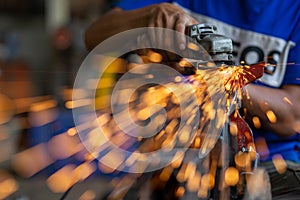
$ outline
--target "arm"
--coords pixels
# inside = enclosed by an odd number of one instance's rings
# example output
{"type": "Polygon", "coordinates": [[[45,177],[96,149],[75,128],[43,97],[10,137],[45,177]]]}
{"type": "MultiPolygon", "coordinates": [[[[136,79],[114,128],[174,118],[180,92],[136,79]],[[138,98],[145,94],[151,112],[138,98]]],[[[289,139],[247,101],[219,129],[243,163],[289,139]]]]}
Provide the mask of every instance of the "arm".
{"type": "Polygon", "coordinates": [[[265,87],[252,84],[250,84],[244,88],[243,106],[247,109],[247,120],[251,123],[254,116],[259,117],[262,128],[268,129],[272,131],[280,136],[285,137],[291,136],[300,130],[300,85],[285,85],[279,89],[265,87]],[[269,120],[266,114],[270,110],[274,113],[276,117],[276,121],[269,120]]]}
{"type": "MultiPolygon", "coordinates": [[[[172,4],[166,3],[162,3],[160,4],[155,4],[135,10],[125,11],[119,8],[115,8],[111,10],[102,16],[96,21],[90,25],[86,31],[85,35],[85,39],[86,47],[90,50],[95,47],[95,46],[109,37],[126,30],[143,27],[161,27],[175,30],[184,33],[185,27],[192,24],[197,23],[197,21],[191,17],[178,7],[172,4]]],[[[179,45],[185,46],[185,38],[178,38],[179,45]]]]}

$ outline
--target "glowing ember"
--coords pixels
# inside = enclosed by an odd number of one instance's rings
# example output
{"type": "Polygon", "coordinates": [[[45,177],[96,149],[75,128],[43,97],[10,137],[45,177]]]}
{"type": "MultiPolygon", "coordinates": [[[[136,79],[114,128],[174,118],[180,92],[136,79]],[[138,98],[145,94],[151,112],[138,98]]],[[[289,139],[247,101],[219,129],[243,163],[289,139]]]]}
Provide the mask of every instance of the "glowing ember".
{"type": "Polygon", "coordinates": [[[286,96],[285,98],[284,96],[283,101],[291,105],[293,105],[293,104],[290,99],[289,100],[286,96]]]}
{"type": "MultiPolygon", "coordinates": [[[[160,163],[165,157],[156,157],[150,160],[143,153],[149,153],[161,150],[165,152],[171,152],[176,148],[187,145],[198,150],[198,155],[207,155],[214,147],[226,119],[227,110],[231,106],[238,110],[238,104],[234,103],[232,95],[237,92],[237,97],[241,99],[241,88],[246,84],[261,76],[264,65],[253,66],[254,70],[249,66],[223,66],[216,68],[213,62],[208,62],[205,66],[211,70],[196,70],[195,74],[187,76],[170,76],[168,81],[164,85],[156,84],[149,84],[149,86],[142,86],[133,91],[132,89],[140,81],[146,79],[155,79],[155,75],[148,73],[151,67],[133,71],[130,79],[122,79],[117,82],[122,86],[114,105],[121,108],[128,104],[128,111],[122,108],[112,116],[110,105],[112,89],[106,91],[100,86],[95,98],[95,108],[100,111],[97,121],[101,128],[97,128],[92,122],[93,128],[87,132],[85,141],[94,156],[99,158],[98,168],[105,173],[118,173],[118,171],[126,169],[133,170],[143,173],[149,168],[160,163]],[[136,125],[150,127],[151,136],[141,132],[131,137],[127,133],[135,132],[136,125]],[[201,117],[197,126],[192,125],[196,115],[201,109],[201,117]],[[120,151],[110,148],[110,143],[125,151],[120,151]],[[210,121],[215,122],[212,129],[207,127],[210,121]],[[197,98],[196,103],[191,101],[191,97],[195,94],[197,98]],[[189,114],[186,119],[181,118],[185,113],[189,114]],[[219,95],[226,92],[225,99],[219,95]],[[116,123],[114,118],[122,119],[116,123]],[[220,72],[220,76],[215,76],[216,72],[220,72]],[[126,153],[130,148],[131,154],[126,153]],[[149,126],[152,122],[155,126],[149,126]],[[192,86],[192,91],[188,88],[192,86]],[[182,128],[181,124],[186,124],[182,128]]],[[[167,182],[174,174],[180,185],[175,191],[175,196],[182,197],[186,191],[197,192],[198,197],[207,197],[209,191],[215,187],[217,168],[224,164],[222,160],[224,157],[207,159],[209,160],[200,164],[195,162],[184,159],[197,156],[183,151],[178,151],[170,158],[170,162],[158,172],[157,179],[162,182],[167,182]],[[202,169],[207,169],[204,173],[202,169]]],[[[245,148],[249,149],[249,153],[238,152],[235,156],[235,161],[237,168],[229,167],[220,179],[224,181],[226,185],[233,186],[237,184],[240,171],[251,171],[251,163],[256,157],[256,151],[249,131],[245,130],[239,134],[239,127],[233,120],[228,128],[233,138],[242,133],[244,139],[250,142],[245,148]]],[[[123,197],[136,180],[128,175],[121,179],[115,187],[111,194],[112,197],[123,197]]],[[[161,55],[151,51],[147,54],[147,62],[161,62],[161,55]]],[[[189,66],[188,60],[181,59],[179,65],[183,67],[189,66]]],[[[138,63],[133,66],[130,65],[129,69],[138,69],[138,63]]],[[[115,83],[109,79],[108,86],[115,83]]],[[[69,130],[71,136],[76,134],[69,130]]]]}
{"type": "Polygon", "coordinates": [[[181,186],[179,187],[178,187],[175,193],[176,196],[178,197],[182,197],[183,196],[185,192],[185,188],[181,186]]]}
{"type": "MultiPolygon", "coordinates": [[[[64,166],[48,177],[47,184],[51,191],[57,193],[64,192],[78,182],[84,181],[97,170],[114,175],[125,169],[136,174],[125,175],[115,180],[114,187],[110,197],[122,198],[141,174],[167,160],[167,164],[158,170],[157,178],[160,182],[167,183],[174,176],[180,184],[175,190],[175,196],[181,197],[190,192],[197,194],[199,198],[205,198],[209,195],[209,191],[215,187],[222,184],[216,180],[218,169],[226,167],[227,158],[222,154],[221,149],[217,149],[217,156],[209,154],[219,139],[224,124],[227,120],[229,107],[239,110],[238,104],[233,101],[233,94],[238,93],[237,97],[241,99],[241,88],[248,83],[261,76],[252,70],[252,66],[222,66],[218,69],[213,62],[208,62],[202,66],[205,70],[196,70],[195,74],[187,76],[169,75],[163,83],[150,83],[135,89],[136,84],[143,80],[151,80],[156,78],[154,74],[150,74],[151,64],[147,68],[131,72],[137,75],[131,79],[119,80],[120,84],[124,86],[119,92],[115,104],[111,106],[113,88],[116,84],[117,73],[125,73],[127,69],[142,67],[137,64],[127,64],[120,59],[116,59],[110,66],[99,80],[94,78],[85,81],[85,88],[73,90],[81,99],[65,101],[65,108],[70,109],[83,109],[91,105],[97,111],[95,119],[89,121],[90,115],[82,116],[87,120],[73,127],[67,127],[64,133],[53,136],[48,141],[29,148],[16,154],[12,160],[13,169],[23,177],[31,177],[47,167],[57,160],[67,159],[72,156],[79,156],[81,162],[78,166],[72,165],[64,166]],[[148,154],[158,151],[165,153],[177,151],[167,156],[148,156],[148,154]],[[96,83],[95,97],[89,97],[87,90],[91,90],[96,83]],[[112,106],[121,108],[116,113],[112,113],[112,106]],[[149,128],[151,134],[144,131],[143,127],[149,128]],[[79,142],[80,137],[87,149],[79,142]],[[198,112],[202,113],[198,119],[198,112]],[[117,117],[122,120],[116,122],[117,117]]],[[[234,158],[236,167],[230,167],[221,175],[220,180],[228,186],[235,186],[239,180],[239,173],[252,170],[251,162],[257,157],[254,144],[250,142],[246,147],[248,152],[237,152],[234,158]]],[[[57,101],[47,98],[28,106],[30,124],[34,126],[41,126],[55,121],[58,116],[57,101]]],[[[0,173],[0,198],[5,198],[17,190],[18,186],[15,180],[10,177],[3,180],[4,175],[0,173]]],[[[150,50],[144,58],[148,62],[161,63],[162,55],[150,50]]],[[[231,120],[229,128],[230,137],[237,137],[239,133],[239,125],[231,120]]],[[[274,157],[273,162],[279,172],[283,171],[285,165],[279,157],[274,157]]],[[[94,199],[95,195],[94,191],[86,190],[79,199],[94,199]]],[[[0,125],[11,118],[11,113],[5,113],[2,108],[0,125]]],[[[266,113],[271,122],[276,122],[276,116],[271,110],[266,113]]],[[[183,58],[178,64],[182,67],[190,67],[191,63],[183,58]]],[[[257,128],[261,126],[258,117],[253,117],[253,122],[257,128]]],[[[243,135],[245,139],[251,139],[251,133],[244,130],[243,135]]],[[[266,144],[262,141],[258,144],[259,150],[265,150],[266,144]]],[[[8,136],[2,133],[0,140],[5,140],[8,136]]],[[[222,149],[228,150],[228,144],[223,144],[222,149]]],[[[285,102],[291,104],[290,99],[284,98],[285,102]]],[[[197,48],[188,43],[190,49],[197,48]]]]}
{"type": "Polygon", "coordinates": [[[14,113],[15,106],[13,101],[8,97],[7,96],[0,93],[0,125],[5,123],[9,121],[13,117],[14,113]]]}
{"type": "Polygon", "coordinates": [[[215,178],[212,174],[208,173],[210,174],[205,174],[202,176],[201,183],[201,187],[207,190],[207,189],[211,189],[214,188],[215,184],[215,178]]]}
{"type": "Polygon", "coordinates": [[[259,129],[261,126],[260,119],[256,116],[255,115],[252,119],[253,123],[255,127],[255,128],[259,129]]]}
{"type": "Polygon", "coordinates": [[[96,197],[96,193],[95,192],[91,190],[88,190],[84,192],[79,198],[79,200],[94,200],[96,197]]]}
{"type": "Polygon", "coordinates": [[[5,199],[12,194],[18,190],[19,186],[17,182],[8,172],[1,170],[0,171],[0,199],[5,199]]]}
{"type": "Polygon", "coordinates": [[[236,165],[240,168],[245,168],[249,167],[251,162],[251,158],[249,154],[247,153],[238,152],[240,153],[236,154],[234,160],[235,158],[235,161],[236,165]]]}
{"type": "Polygon", "coordinates": [[[67,134],[71,136],[73,136],[77,134],[77,132],[75,128],[70,128],[69,130],[68,128],[67,134]]]}
{"type": "Polygon", "coordinates": [[[12,160],[12,164],[13,168],[17,171],[17,173],[23,177],[28,177],[32,176],[54,162],[54,161],[51,157],[47,151],[47,146],[44,142],[40,144],[35,146],[27,149],[15,155],[12,160]]]}
{"type": "Polygon", "coordinates": [[[70,187],[76,183],[76,179],[74,179],[73,169],[74,171],[75,166],[71,165],[68,165],[64,167],[56,172],[47,179],[47,184],[48,186],[53,192],[58,193],[64,192],[68,190],[70,187]]]}
{"type": "Polygon", "coordinates": [[[188,46],[188,48],[195,51],[199,51],[199,46],[194,43],[190,42],[189,42],[187,46],[188,46]]]}
{"type": "Polygon", "coordinates": [[[236,136],[238,133],[238,128],[236,123],[235,122],[231,122],[229,128],[231,129],[229,130],[232,135],[236,136]]]}
{"type": "Polygon", "coordinates": [[[173,168],[171,167],[165,167],[160,174],[159,177],[160,180],[166,182],[168,181],[170,177],[173,172],[173,168]]]}
{"type": "Polygon", "coordinates": [[[268,110],[266,113],[266,115],[268,119],[271,123],[276,123],[277,122],[277,118],[275,114],[272,110],[268,110]]]}
{"type": "Polygon", "coordinates": [[[151,51],[148,52],[148,57],[150,61],[156,63],[160,63],[162,60],[162,55],[158,53],[151,51]]]}
{"type": "Polygon", "coordinates": [[[276,169],[279,174],[283,174],[287,169],[287,165],[285,161],[281,155],[279,154],[277,154],[272,157],[272,161],[276,169]]]}
{"type": "Polygon", "coordinates": [[[227,91],[229,92],[233,92],[239,90],[244,86],[249,83],[259,78],[263,75],[263,71],[265,64],[263,63],[259,63],[261,64],[257,64],[249,66],[245,65],[237,66],[229,66],[225,65],[219,68],[220,72],[223,74],[224,78],[224,85],[227,91]]]}
{"type": "Polygon", "coordinates": [[[234,186],[238,183],[239,179],[239,172],[236,168],[232,167],[228,167],[230,168],[226,169],[225,174],[225,184],[229,186],[234,186]]]}
{"type": "Polygon", "coordinates": [[[196,173],[192,176],[189,176],[188,181],[187,179],[187,184],[186,186],[189,191],[194,192],[198,191],[200,187],[201,181],[201,176],[199,172],[194,172],[196,173]]]}

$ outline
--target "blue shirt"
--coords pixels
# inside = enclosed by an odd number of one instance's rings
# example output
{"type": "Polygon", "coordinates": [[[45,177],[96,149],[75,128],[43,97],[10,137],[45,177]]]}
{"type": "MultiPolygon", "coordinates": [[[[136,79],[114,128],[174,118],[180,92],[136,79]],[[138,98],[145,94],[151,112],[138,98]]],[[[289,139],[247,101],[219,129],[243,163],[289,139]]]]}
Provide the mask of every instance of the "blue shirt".
{"type": "MultiPolygon", "coordinates": [[[[174,3],[179,6],[201,23],[209,23],[214,24],[218,27],[218,32],[232,38],[234,45],[234,53],[236,62],[244,61],[247,64],[251,64],[264,61],[275,65],[269,66],[267,71],[259,81],[262,84],[268,87],[278,88],[285,84],[300,84],[300,0],[222,0],[177,0],[173,1],[151,0],[124,0],[119,2],[115,5],[125,10],[137,9],[151,4],[165,2],[174,3]]],[[[294,161],[300,163],[300,134],[298,133],[291,137],[287,138],[281,138],[273,133],[262,130],[257,130],[253,130],[255,139],[264,138],[268,146],[268,151],[259,151],[262,158],[266,160],[271,160],[274,155],[281,154],[284,159],[294,161]]]]}

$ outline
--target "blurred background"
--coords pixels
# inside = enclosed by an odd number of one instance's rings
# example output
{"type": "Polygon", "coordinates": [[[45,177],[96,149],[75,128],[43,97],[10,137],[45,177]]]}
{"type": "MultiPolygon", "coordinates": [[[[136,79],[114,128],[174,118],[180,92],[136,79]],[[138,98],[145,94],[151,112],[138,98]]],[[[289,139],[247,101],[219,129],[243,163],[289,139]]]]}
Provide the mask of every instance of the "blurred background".
{"type": "Polygon", "coordinates": [[[20,200],[43,199],[60,199],[70,186],[77,183],[66,199],[96,199],[107,191],[107,180],[105,176],[98,176],[94,179],[88,177],[92,174],[98,172],[94,162],[87,162],[88,154],[81,151],[83,149],[76,134],[72,117],[72,112],[67,103],[71,98],[71,90],[76,73],[87,53],[84,44],[83,34],[86,26],[108,9],[108,4],[103,0],[0,0],[0,199],[16,199],[20,200]],[[76,176],[74,181],[74,171],[76,176]]]}

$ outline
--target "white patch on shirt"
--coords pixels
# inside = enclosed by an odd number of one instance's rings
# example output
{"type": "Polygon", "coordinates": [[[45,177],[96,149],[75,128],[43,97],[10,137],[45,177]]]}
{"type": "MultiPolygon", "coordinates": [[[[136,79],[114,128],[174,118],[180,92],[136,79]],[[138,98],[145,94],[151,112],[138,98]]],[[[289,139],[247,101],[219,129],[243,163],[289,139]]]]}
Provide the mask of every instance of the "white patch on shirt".
{"type": "Polygon", "coordinates": [[[218,29],[218,33],[229,37],[233,40],[235,61],[238,66],[242,60],[248,65],[264,61],[271,64],[265,68],[265,72],[263,76],[258,80],[265,84],[274,87],[280,87],[282,83],[285,74],[287,59],[290,48],[296,44],[291,41],[285,41],[284,39],[276,37],[250,31],[236,27],[215,19],[210,17],[205,16],[191,11],[177,4],[176,5],[181,7],[186,12],[195,18],[200,23],[207,23],[215,25],[218,29]]]}

